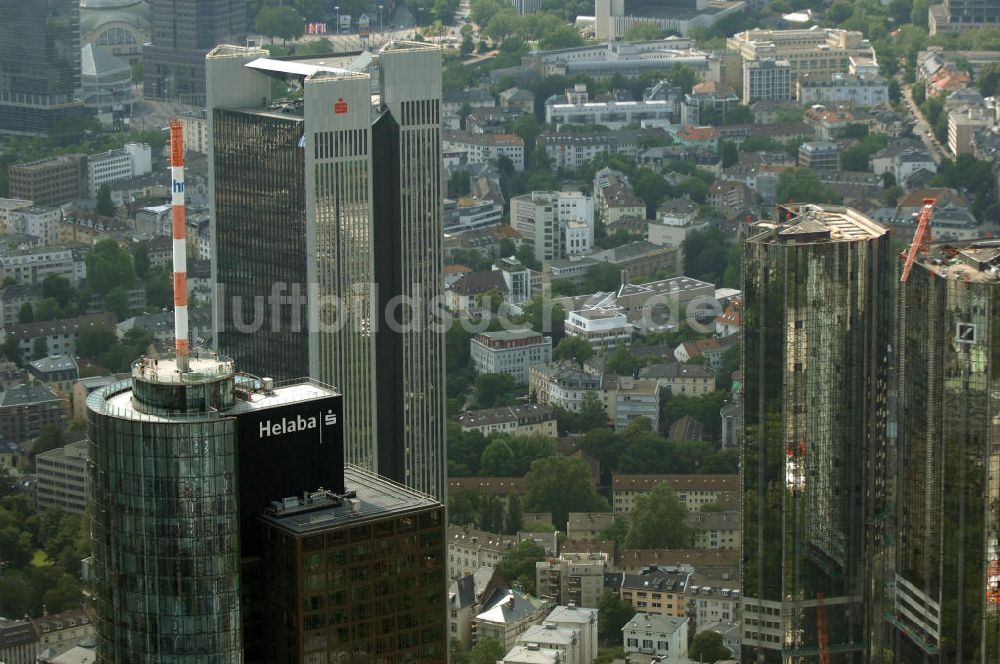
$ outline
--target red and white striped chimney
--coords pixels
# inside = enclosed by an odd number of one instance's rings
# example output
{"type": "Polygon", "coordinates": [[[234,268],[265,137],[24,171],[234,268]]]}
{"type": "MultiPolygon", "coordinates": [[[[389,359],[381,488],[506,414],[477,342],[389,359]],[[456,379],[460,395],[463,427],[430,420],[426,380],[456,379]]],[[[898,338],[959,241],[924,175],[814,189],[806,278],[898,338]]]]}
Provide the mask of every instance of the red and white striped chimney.
{"type": "Polygon", "coordinates": [[[186,235],[184,180],[184,156],[182,123],[175,118],[170,124],[172,231],[173,275],[176,360],[178,371],[185,372],[189,370],[189,336],[187,302],[186,235]]]}

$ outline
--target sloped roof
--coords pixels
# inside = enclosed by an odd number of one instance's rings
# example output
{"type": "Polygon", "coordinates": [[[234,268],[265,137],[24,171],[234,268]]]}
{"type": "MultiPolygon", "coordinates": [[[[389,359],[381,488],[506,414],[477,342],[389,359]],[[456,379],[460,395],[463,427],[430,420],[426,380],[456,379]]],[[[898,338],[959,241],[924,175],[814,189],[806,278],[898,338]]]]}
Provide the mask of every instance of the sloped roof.
{"type": "Polygon", "coordinates": [[[130,66],[107,50],[93,44],[88,44],[81,49],[81,76],[102,77],[112,73],[130,70],[130,66]]]}

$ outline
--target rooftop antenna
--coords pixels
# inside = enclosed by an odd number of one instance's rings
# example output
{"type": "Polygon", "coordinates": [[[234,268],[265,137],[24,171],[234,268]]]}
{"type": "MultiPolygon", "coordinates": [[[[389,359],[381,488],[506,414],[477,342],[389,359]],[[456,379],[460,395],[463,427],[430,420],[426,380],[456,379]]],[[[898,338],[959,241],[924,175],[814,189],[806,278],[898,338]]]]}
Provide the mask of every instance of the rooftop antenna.
{"type": "Polygon", "coordinates": [[[178,119],[173,119],[170,123],[172,234],[175,344],[177,369],[181,372],[189,372],[189,341],[187,299],[186,235],[184,181],[184,155],[182,122],[178,119]]]}

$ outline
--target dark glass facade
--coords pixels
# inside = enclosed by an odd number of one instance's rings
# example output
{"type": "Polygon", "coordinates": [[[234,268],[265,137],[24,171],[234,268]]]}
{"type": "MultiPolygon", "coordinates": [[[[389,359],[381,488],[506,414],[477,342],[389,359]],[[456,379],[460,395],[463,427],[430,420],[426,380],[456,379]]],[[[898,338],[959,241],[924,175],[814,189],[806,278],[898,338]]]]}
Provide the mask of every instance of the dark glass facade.
{"type": "MultiPolygon", "coordinates": [[[[133,378],[93,393],[88,400],[90,415],[90,464],[93,501],[92,544],[94,584],[97,612],[97,641],[99,661],[110,664],[127,663],[159,664],[207,662],[234,663],[243,662],[239,588],[239,546],[235,420],[220,418],[212,407],[179,411],[173,396],[144,402],[139,394],[156,395],[156,388],[190,387],[193,392],[217,396],[216,406],[232,405],[232,368],[213,377],[185,382],[148,375],[147,369],[133,371],[133,378]],[[133,394],[133,382],[146,384],[133,394]],[[228,389],[213,389],[219,383],[229,383],[228,389]]],[[[181,400],[193,404],[199,398],[181,400]]]]}
{"type": "Polygon", "coordinates": [[[946,0],[950,23],[965,24],[1000,24],[1000,0],[946,0]]]}
{"type": "Polygon", "coordinates": [[[175,99],[194,104],[205,104],[205,55],[219,44],[230,43],[242,43],[247,31],[247,0],[150,0],[152,19],[152,44],[144,47],[144,96],[153,99],[175,99]]]}
{"type": "Polygon", "coordinates": [[[303,118],[275,113],[215,109],[214,118],[215,217],[213,230],[217,256],[217,306],[219,310],[218,344],[221,351],[234,358],[244,372],[285,380],[309,375],[308,348],[306,241],[305,161],[301,144],[304,128],[303,118]]]}
{"type": "Polygon", "coordinates": [[[43,134],[55,123],[62,119],[84,113],[82,104],[75,100],[80,81],[79,2],[73,0],[25,0],[14,2],[5,2],[2,9],[3,19],[0,23],[0,131],[23,134],[43,134]]]}
{"type": "Polygon", "coordinates": [[[885,434],[887,387],[887,355],[891,338],[891,283],[893,266],[887,231],[851,209],[803,205],[787,225],[760,228],[743,246],[744,327],[743,336],[744,405],[742,486],[743,534],[743,662],[817,662],[821,630],[825,630],[830,662],[863,662],[871,650],[880,648],[885,516],[885,434]]]}
{"type": "Polygon", "coordinates": [[[261,518],[265,545],[262,567],[268,649],[266,661],[270,664],[339,664],[347,661],[353,664],[444,664],[447,660],[446,569],[444,508],[439,502],[351,466],[346,475],[347,490],[355,492],[356,507],[348,501],[338,507],[323,508],[295,516],[271,513],[261,518]]]}
{"type": "Polygon", "coordinates": [[[895,600],[886,617],[894,628],[896,659],[900,664],[986,663],[1000,661],[1000,430],[1000,398],[995,381],[1000,373],[1000,327],[996,318],[1000,310],[1000,281],[989,274],[990,264],[980,269],[975,252],[944,250],[936,263],[916,263],[906,283],[900,286],[899,331],[899,443],[895,600]]]}

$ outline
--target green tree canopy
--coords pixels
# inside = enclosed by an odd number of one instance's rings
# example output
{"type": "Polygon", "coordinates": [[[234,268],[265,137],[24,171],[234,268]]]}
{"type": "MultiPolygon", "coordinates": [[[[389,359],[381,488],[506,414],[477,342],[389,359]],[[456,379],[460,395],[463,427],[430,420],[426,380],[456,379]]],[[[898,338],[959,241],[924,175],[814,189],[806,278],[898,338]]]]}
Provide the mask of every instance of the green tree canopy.
{"type": "Polygon", "coordinates": [[[34,308],[31,302],[24,302],[18,310],[17,321],[20,324],[26,324],[34,322],[34,308]]]}
{"type": "Polygon", "coordinates": [[[573,335],[565,335],[553,351],[553,359],[560,361],[573,361],[579,364],[592,357],[594,352],[591,346],[584,338],[573,335]]]}
{"type": "Polygon", "coordinates": [[[667,483],[663,483],[656,486],[652,491],[636,500],[635,507],[630,516],[630,527],[624,543],[626,548],[647,549],[666,549],[689,548],[694,543],[694,532],[687,522],[687,510],[684,504],[674,493],[667,483]]]}
{"type": "Polygon", "coordinates": [[[544,35],[538,45],[544,50],[552,50],[564,48],[571,48],[584,44],[583,39],[578,31],[570,25],[561,25],[544,35]]]}
{"type": "Polygon", "coordinates": [[[565,530],[569,512],[593,512],[606,511],[608,507],[607,501],[596,492],[589,466],[581,459],[558,455],[536,460],[532,465],[527,477],[528,489],[525,500],[526,510],[536,512],[552,512],[553,522],[559,530],[565,530]]]}
{"type": "Polygon", "coordinates": [[[839,196],[834,192],[821,183],[815,171],[808,168],[794,167],[784,171],[779,175],[776,200],[780,203],[788,203],[793,201],[797,203],[839,203],[839,196]]]}
{"type": "Polygon", "coordinates": [[[97,243],[91,252],[86,258],[87,284],[94,292],[105,295],[114,289],[120,287],[126,289],[132,288],[136,280],[133,261],[130,255],[114,239],[106,239],[97,243]]]}
{"type": "Polygon", "coordinates": [[[95,212],[100,215],[108,217],[114,217],[115,209],[111,196],[110,186],[106,183],[100,186],[98,190],[96,199],[95,212]]]}
{"type": "Polygon", "coordinates": [[[688,658],[693,661],[705,662],[707,664],[711,664],[717,661],[729,659],[732,656],[730,650],[724,645],[722,635],[717,632],[709,630],[705,630],[695,635],[689,647],[688,654],[688,658]]]}
{"type": "Polygon", "coordinates": [[[265,7],[258,12],[255,21],[255,27],[257,32],[272,39],[276,37],[280,38],[284,41],[295,38],[302,35],[305,21],[294,7],[265,7]]]}
{"type": "Polygon", "coordinates": [[[598,607],[600,619],[598,623],[599,638],[604,646],[608,646],[621,643],[622,638],[622,629],[635,614],[635,610],[630,603],[622,600],[618,594],[611,592],[605,592],[600,599],[598,607]]]}
{"type": "Polygon", "coordinates": [[[515,384],[513,378],[507,374],[482,373],[476,377],[475,384],[476,401],[479,408],[489,408],[499,405],[503,405],[503,402],[509,401],[511,393],[515,390],[515,384]]]}
{"type": "Polygon", "coordinates": [[[612,354],[605,366],[605,373],[612,373],[622,376],[634,376],[644,364],[638,358],[627,346],[622,345],[617,347],[612,354]]]}
{"type": "MultiPolygon", "coordinates": [[[[511,584],[520,583],[528,594],[535,594],[535,563],[545,559],[545,550],[533,540],[526,539],[508,552],[497,565],[500,571],[511,584]]],[[[503,657],[504,652],[501,652],[499,658],[503,657]]]]}
{"type": "Polygon", "coordinates": [[[631,25],[625,32],[623,36],[624,40],[630,42],[651,41],[661,39],[666,35],[655,23],[649,22],[642,22],[631,25]]]}

